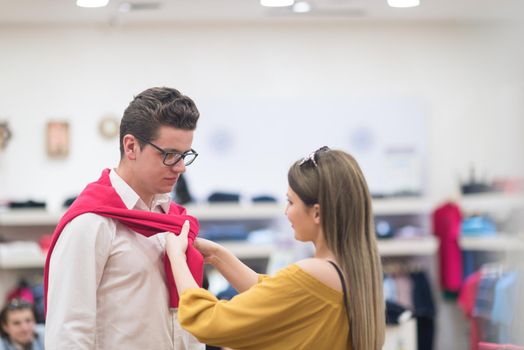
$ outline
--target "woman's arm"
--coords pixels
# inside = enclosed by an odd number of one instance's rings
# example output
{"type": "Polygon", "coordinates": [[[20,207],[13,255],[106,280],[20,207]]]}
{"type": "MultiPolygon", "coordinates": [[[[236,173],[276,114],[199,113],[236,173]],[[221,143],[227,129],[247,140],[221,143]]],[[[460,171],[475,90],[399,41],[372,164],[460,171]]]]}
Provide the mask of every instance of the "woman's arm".
{"type": "Polygon", "coordinates": [[[166,249],[170,262],[173,275],[179,296],[187,289],[192,288],[199,288],[191,273],[187,264],[186,252],[188,244],[188,235],[190,224],[188,220],[186,220],[183,225],[180,233],[178,236],[173,233],[169,232],[166,235],[166,249]]]}
{"type": "Polygon", "coordinates": [[[243,263],[229,251],[224,247],[214,242],[204,239],[198,238],[195,242],[194,247],[202,253],[206,262],[214,266],[228,281],[239,293],[244,292],[258,282],[259,275],[254,271],[243,263]]]}
{"type": "MultiPolygon", "coordinates": [[[[230,252],[220,245],[211,241],[203,239],[197,239],[194,245],[204,256],[205,261],[213,265],[229,282],[238,292],[242,292],[248,289],[258,282],[258,274],[244,264],[230,252]]],[[[199,288],[193,277],[187,265],[185,253],[187,249],[187,235],[189,231],[189,221],[186,220],[179,235],[171,234],[166,234],[166,250],[169,257],[179,296],[188,288],[199,288]]]]}

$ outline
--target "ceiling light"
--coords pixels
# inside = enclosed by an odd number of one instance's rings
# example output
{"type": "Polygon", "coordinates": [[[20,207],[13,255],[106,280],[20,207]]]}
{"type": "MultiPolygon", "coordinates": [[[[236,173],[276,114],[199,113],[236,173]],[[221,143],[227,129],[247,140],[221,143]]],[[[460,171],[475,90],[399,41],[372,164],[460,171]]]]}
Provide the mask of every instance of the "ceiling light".
{"type": "Polygon", "coordinates": [[[260,0],[260,4],[263,6],[270,7],[284,7],[293,5],[294,1],[295,0],[260,0]]]}
{"type": "Polygon", "coordinates": [[[76,3],[77,6],[87,8],[91,8],[104,7],[108,5],[109,0],[77,0],[76,3]]]}
{"type": "Polygon", "coordinates": [[[400,8],[404,8],[415,7],[420,5],[420,0],[387,0],[388,5],[391,7],[400,8]]]}
{"type": "Polygon", "coordinates": [[[310,12],[311,8],[311,5],[307,2],[303,1],[299,1],[293,5],[293,11],[296,13],[305,13],[310,12]]]}

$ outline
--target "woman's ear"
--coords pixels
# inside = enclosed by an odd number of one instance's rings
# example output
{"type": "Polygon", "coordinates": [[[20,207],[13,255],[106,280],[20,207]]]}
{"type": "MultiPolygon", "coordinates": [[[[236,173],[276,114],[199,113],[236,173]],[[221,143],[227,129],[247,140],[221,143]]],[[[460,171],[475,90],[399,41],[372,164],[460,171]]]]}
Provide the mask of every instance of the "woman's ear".
{"type": "Polygon", "coordinates": [[[312,208],[313,212],[313,219],[315,223],[320,225],[320,205],[318,204],[314,204],[312,208]]]}
{"type": "Polygon", "coordinates": [[[140,147],[138,143],[138,142],[134,136],[130,134],[126,134],[123,138],[122,142],[123,142],[124,157],[127,159],[131,160],[135,160],[136,158],[137,151],[138,151],[140,147]]]}

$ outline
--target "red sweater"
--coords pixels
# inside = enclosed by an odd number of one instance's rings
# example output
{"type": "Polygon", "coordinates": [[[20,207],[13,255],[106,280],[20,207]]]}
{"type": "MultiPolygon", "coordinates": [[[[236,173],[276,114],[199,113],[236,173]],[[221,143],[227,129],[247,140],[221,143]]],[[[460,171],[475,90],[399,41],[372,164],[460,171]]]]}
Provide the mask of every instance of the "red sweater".
{"type": "Polygon", "coordinates": [[[440,281],[442,289],[449,292],[458,293],[462,283],[462,254],[459,245],[459,240],[462,215],[459,207],[453,203],[446,203],[435,210],[433,214],[433,232],[439,239],[440,281]]]}
{"type": "MultiPolygon", "coordinates": [[[[190,220],[190,231],[188,235],[188,248],[186,252],[187,262],[193,276],[201,287],[203,274],[203,257],[192,245],[198,234],[199,226],[197,219],[186,214],[186,209],[172,202],[167,214],[128,209],[112,186],[109,177],[110,169],[105,169],[102,173],[100,179],[95,182],[88,184],[69,209],[62,217],[53,233],[52,240],[46,259],[44,271],[44,304],[47,310],[47,296],[49,276],[49,265],[53,249],[64,227],[77,216],[86,213],[93,213],[117,220],[132,230],[147,237],[163,232],[168,231],[178,234],[185,220],[190,220]]],[[[166,283],[169,290],[169,307],[178,307],[179,298],[168,257],[164,255],[164,266],[166,274],[166,283]]]]}

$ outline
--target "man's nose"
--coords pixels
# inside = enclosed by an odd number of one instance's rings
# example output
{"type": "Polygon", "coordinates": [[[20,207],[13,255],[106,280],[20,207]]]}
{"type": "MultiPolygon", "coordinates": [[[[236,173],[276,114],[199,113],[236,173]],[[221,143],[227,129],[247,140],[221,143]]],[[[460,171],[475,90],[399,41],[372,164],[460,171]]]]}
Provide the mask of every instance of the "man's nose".
{"type": "Polygon", "coordinates": [[[31,322],[26,322],[22,324],[23,331],[26,332],[32,332],[33,328],[33,323],[31,322]]]}
{"type": "Polygon", "coordinates": [[[184,173],[186,170],[186,166],[183,159],[180,160],[180,161],[171,167],[173,171],[175,171],[177,173],[184,173]]]}

